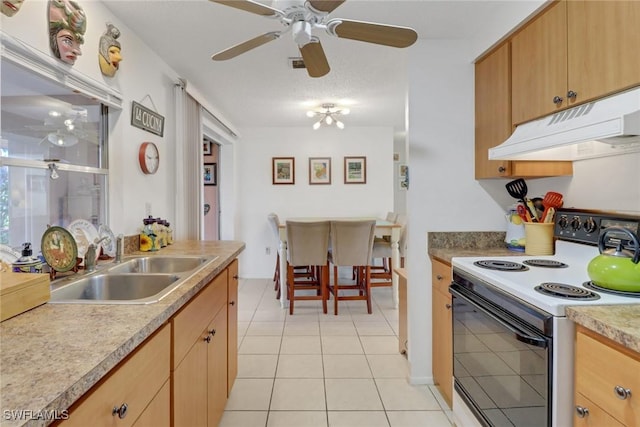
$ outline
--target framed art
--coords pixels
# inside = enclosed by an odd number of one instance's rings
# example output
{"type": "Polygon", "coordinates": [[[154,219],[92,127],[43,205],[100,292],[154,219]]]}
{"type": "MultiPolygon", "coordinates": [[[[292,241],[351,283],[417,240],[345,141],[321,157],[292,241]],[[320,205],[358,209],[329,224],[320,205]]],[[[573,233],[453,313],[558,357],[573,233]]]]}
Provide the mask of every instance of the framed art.
{"type": "Polygon", "coordinates": [[[205,163],[204,166],[204,176],[203,174],[204,185],[217,185],[217,164],[215,163],[205,163]]]}
{"type": "Polygon", "coordinates": [[[211,149],[211,141],[204,139],[203,142],[203,154],[206,155],[210,155],[212,154],[211,149]]]}
{"type": "Polygon", "coordinates": [[[399,189],[402,190],[407,190],[409,185],[409,169],[408,165],[404,164],[400,164],[399,167],[399,189]]]}
{"type": "Polygon", "coordinates": [[[344,157],[344,184],[366,184],[366,157],[344,157]]]}
{"type": "Polygon", "coordinates": [[[309,185],[324,184],[331,184],[331,158],[309,158],[309,185]]]}
{"type": "Polygon", "coordinates": [[[273,157],[272,160],[272,182],[274,185],[279,184],[295,184],[295,159],[292,157],[273,157]]]}

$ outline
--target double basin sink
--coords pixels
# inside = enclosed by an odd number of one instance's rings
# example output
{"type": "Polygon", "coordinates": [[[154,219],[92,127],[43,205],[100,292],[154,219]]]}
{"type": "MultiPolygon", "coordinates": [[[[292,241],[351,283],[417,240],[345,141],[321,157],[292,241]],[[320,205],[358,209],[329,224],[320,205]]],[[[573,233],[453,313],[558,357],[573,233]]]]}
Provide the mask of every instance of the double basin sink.
{"type": "Polygon", "coordinates": [[[217,256],[163,256],[158,255],[128,258],[119,263],[113,263],[98,267],[96,271],[80,276],[72,276],[52,282],[50,303],[121,304],[148,304],[160,301],[187,280],[190,276],[218,258],[217,256]]]}

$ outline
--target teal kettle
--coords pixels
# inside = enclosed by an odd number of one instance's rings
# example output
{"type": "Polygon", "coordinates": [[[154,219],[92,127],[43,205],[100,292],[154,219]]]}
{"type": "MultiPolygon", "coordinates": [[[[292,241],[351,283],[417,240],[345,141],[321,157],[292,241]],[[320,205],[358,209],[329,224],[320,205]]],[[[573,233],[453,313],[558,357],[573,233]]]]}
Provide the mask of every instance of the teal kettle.
{"type": "Polygon", "coordinates": [[[599,241],[599,246],[600,254],[590,261],[588,265],[588,274],[592,282],[596,285],[604,288],[621,291],[632,292],[640,292],[640,244],[638,236],[629,230],[621,227],[610,227],[600,234],[599,241]],[[622,243],[618,243],[616,248],[607,249],[605,244],[607,235],[612,233],[621,234],[626,234],[633,245],[633,252],[623,248],[622,243]]]}

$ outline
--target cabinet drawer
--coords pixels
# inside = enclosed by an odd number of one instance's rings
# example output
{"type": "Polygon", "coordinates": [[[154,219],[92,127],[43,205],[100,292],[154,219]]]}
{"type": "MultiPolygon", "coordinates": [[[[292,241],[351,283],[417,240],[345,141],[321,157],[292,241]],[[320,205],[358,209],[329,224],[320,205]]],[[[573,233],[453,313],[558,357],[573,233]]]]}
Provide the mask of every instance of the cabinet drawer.
{"type": "Polygon", "coordinates": [[[576,392],[574,415],[574,427],[623,427],[623,425],[617,421],[601,408],[581,394],[576,392]],[[588,411],[587,415],[583,417],[578,417],[576,409],[578,407],[584,408],[588,411]]]}
{"type": "Polygon", "coordinates": [[[445,293],[448,293],[448,288],[450,284],[452,279],[451,266],[439,261],[432,259],[432,284],[433,288],[445,293]]]}
{"type": "Polygon", "coordinates": [[[127,358],[70,409],[69,418],[60,424],[65,427],[74,426],[84,427],[108,426],[127,427],[132,425],[144,411],[169,378],[170,356],[170,325],[165,325],[159,331],[127,358]],[[117,415],[113,415],[113,408],[120,408],[126,404],[127,409],[125,415],[121,420],[117,415]]]}
{"type": "Polygon", "coordinates": [[[640,376],[634,374],[640,371],[640,354],[636,358],[629,350],[613,348],[616,344],[611,341],[611,347],[608,342],[601,342],[606,339],[597,336],[579,327],[576,337],[576,392],[580,393],[606,410],[611,415],[619,421],[628,426],[640,426],[640,376]],[[616,387],[621,387],[621,390],[631,390],[630,396],[623,398],[616,394],[616,387]]]}
{"type": "Polygon", "coordinates": [[[222,306],[226,304],[227,298],[227,271],[225,270],[215,278],[197,295],[177,314],[174,317],[172,321],[173,327],[173,347],[172,370],[177,367],[193,344],[199,339],[202,332],[207,326],[222,306]]]}

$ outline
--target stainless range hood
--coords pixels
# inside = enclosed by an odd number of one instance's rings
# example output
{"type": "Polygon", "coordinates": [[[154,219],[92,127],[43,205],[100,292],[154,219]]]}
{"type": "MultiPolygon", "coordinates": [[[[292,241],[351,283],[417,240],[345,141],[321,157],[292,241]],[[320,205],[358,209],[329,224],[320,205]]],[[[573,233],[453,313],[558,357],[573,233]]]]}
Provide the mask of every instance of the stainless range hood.
{"type": "Polygon", "coordinates": [[[640,152],[640,87],[563,111],[540,119],[517,126],[514,132],[504,143],[489,149],[489,160],[578,160],[631,153],[640,152]]]}

